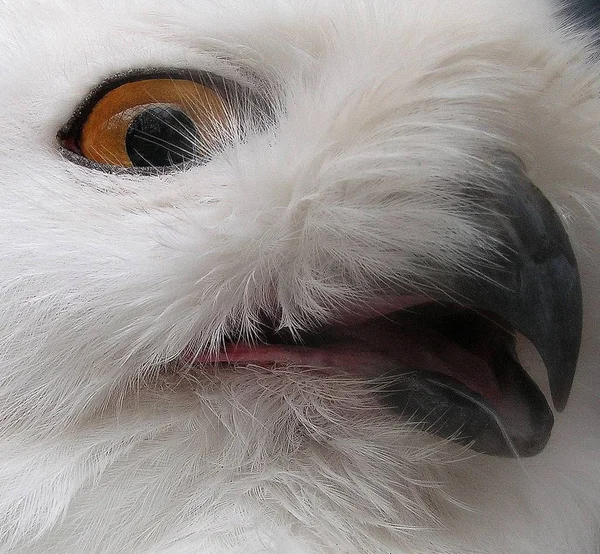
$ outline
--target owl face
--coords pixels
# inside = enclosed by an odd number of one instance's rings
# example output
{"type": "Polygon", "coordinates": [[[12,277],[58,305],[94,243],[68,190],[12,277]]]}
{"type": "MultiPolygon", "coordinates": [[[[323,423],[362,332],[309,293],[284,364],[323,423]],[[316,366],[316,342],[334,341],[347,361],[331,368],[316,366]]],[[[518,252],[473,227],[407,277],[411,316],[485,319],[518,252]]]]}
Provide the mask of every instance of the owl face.
{"type": "MultiPolygon", "coordinates": [[[[576,541],[591,545],[592,527],[545,534],[546,525],[571,507],[561,489],[545,491],[573,453],[579,412],[564,413],[578,365],[588,374],[584,314],[593,314],[598,183],[597,72],[589,58],[590,43],[545,2],[346,2],[144,0],[138,2],[26,3],[8,7],[1,28],[0,165],[3,194],[0,301],[2,336],[0,386],[7,443],[5,458],[23,467],[23,484],[9,468],[0,475],[12,488],[0,510],[11,544],[37,552],[102,545],[103,551],[228,552],[256,543],[256,551],[339,552],[538,552],[576,541]],[[513,472],[529,456],[540,486],[513,472]],[[506,540],[507,529],[533,529],[532,550],[518,537],[506,540]],[[125,511],[129,522],[108,533],[125,511]],[[534,506],[545,506],[538,515],[520,518],[534,506]],[[20,487],[30,500],[21,506],[20,487]]],[[[580,482],[591,468],[581,453],[569,479],[580,482]]]]}

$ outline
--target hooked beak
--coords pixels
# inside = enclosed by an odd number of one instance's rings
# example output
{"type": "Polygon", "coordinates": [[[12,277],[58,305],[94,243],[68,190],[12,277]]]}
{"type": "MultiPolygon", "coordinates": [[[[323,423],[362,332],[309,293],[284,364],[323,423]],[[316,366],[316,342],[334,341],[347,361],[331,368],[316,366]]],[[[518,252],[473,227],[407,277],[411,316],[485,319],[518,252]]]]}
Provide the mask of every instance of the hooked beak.
{"type": "Polygon", "coordinates": [[[546,366],[552,398],[557,411],[562,411],[568,399],[575,373],[581,339],[583,314],[581,285],[575,256],[567,234],[557,213],[542,193],[527,177],[521,164],[509,164],[503,180],[506,187],[500,194],[483,199],[484,206],[493,217],[493,224],[502,247],[497,258],[497,264],[480,268],[484,279],[464,278],[455,285],[471,307],[496,313],[514,329],[529,339],[538,351],[546,366]]]}
{"type": "Polygon", "coordinates": [[[400,412],[422,421],[432,433],[460,441],[483,453],[500,456],[531,456],[540,452],[548,442],[554,421],[553,413],[543,393],[519,363],[515,346],[515,333],[519,332],[530,340],[541,356],[547,370],[552,399],[558,412],[564,408],[570,393],[577,363],[582,331],[582,293],[576,261],[569,239],[559,216],[540,190],[530,182],[520,162],[510,161],[500,167],[499,190],[476,191],[472,204],[472,216],[498,244],[496,254],[475,266],[472,272],[455,276],[445,287],[449,304],[413,308],[407,317],[416,318],[421,328],[437,334],[436,350],[444,349],[453,365],[452,375],[436,370],[434,363],[424,371],[415,365],[410,373],[402,373],[386,394],[386,403],[400,412]],[[473,359],[479,360],[479,392],[460,377],[473,359]],[[487,380],[495,392],[487,395],[480,392],[487,380]]]}

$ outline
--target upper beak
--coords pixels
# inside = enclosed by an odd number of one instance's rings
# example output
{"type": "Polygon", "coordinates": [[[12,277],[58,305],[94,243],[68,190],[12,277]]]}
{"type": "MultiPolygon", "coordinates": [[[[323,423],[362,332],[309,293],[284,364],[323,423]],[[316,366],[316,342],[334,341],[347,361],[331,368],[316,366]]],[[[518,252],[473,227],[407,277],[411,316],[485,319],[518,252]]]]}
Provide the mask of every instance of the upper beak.
{"type": "Polygon", "coordinates": [[[500,316],[514,329],[528,338],[537,349],[546,366],[552,398],[556,409],[560,411],[565,407],[573,382],[581,340],[583,313],[581,285],[574,252],[560,218],[550,203],[541,192],[528,178],[521,163],[510,161],[504,168],[501,180],[505,187],[500,193],[482,195],[480,202],[486,227],[492,229],[501,247],[492,262],[479,269],[480,276],[459,277],[454,285],[470,306],[479,310],[488,310],[500,316]]]}

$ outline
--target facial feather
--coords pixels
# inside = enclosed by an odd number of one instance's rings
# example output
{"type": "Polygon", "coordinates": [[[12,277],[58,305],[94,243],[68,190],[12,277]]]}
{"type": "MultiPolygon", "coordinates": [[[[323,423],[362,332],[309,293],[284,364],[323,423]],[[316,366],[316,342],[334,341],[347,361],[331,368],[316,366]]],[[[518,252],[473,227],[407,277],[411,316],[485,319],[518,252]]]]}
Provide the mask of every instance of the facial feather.
{"type": "MultiPolygon", "coordinates": [[[[71,3],[55,0],[44,5],[27,1],[5,6],[0,29],[0,135],[0,171],[3,196],[0,256],[0,490],[0,553],[88,552],[325,553],[464,554],[596,553],[599,544],[597,322],[600,105],[593,36],[544,1],[320,1],[192,2],[187,0],[71,3]],[[558,414],[550,443],[540,455],[526,460],[498,459],[476,453],[455,441],[433,437],[413,414],[393,414],[380,399],[388,375],[372,380],[343,370],[326,376],[299,362],[202,367],[181,362],[184,353],[217,353],[225,342],[260,340],[266,322],[296,338],[328,324],[342,311],[368,305],[382,293],[408,288],[432,298],[447,286],[446,276],[472,273],[497,252],[498,238],[474,216],[464,191],[494,194],[503,186],[499,168],[506,155],[521,159],[529,179],[556,206],[576,252],[583,281],[585,329],[576,382],[566,412],[558,414]],[[246,103],[234,115],[221,149],[205,164],[155,175],[98,171],[61,155],[57,134],[93,87],[126,71],[167,68],[209,72],[261,94],[267,109],[257,118],[246,103]]],[[[544,388],[545,369],[529,343],[519,340],[520,361],[544,388]]]]}

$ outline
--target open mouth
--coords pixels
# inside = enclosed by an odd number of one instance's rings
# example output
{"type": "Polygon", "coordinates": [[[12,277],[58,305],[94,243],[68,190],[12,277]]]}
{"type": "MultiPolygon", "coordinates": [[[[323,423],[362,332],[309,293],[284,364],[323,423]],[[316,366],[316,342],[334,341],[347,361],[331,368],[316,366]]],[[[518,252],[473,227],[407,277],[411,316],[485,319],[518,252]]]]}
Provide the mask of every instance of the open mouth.
{"type": "Polygon", "coordinates": [[[490,454],[508,456],[531,456],[541,451],[548,441],[553,424],[553,413],[544,395],[518,362],[515,350],[515,332],[494,314],[480,314],[471,309],[454,304],[424,302],[414,299],[417,303],[409,308],[384,314],[354,323],[349,319],[338,325],[330,325],[294,340],[287,334],[266,329],[261,342],[255,344],[229,343],[217,354],[196,358],[195,362],[204,364],[269,367],[292,366],[320,371],[325,377],[341,372],[384,383],[382,401],[406,418],[419,423],[430,432],[469,444],[476,450],[490,454]]]}
{"type": "Polygon", "coordinates": [[[553,413],[544,395],[519,362],[515,347],[517,332],[528,338],[538,351],[546,367],[553,402],[557,410],[562,410],[567,402],[576,367],[582,329],[582,295],[575,258],[566,232],[559,217],[545,197],[526,177],[520,164],[507,166],[502,193],[478,197],[477,210],[500,244],[495,260],[483,262],[468,275],[456,275],[443,284],[445,293],[433,301],[418,295],[388,298],[367,311],[349,310],[343,317],[295,340],[267,326],[262,341],[256,344],[230,343],[214,355],[193,355],[193,361],[213,365],[229,364],[271,367],[286,365],[331,371],[343,371],[370,379],[385,378],[384,402],[408,419],[421,423],[430,432],[460,441],[483,453],[502,456],[531,456],[540,452],[548,442],[553,424],[553,413]]]}

